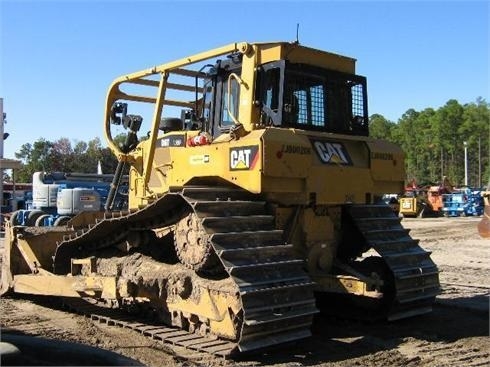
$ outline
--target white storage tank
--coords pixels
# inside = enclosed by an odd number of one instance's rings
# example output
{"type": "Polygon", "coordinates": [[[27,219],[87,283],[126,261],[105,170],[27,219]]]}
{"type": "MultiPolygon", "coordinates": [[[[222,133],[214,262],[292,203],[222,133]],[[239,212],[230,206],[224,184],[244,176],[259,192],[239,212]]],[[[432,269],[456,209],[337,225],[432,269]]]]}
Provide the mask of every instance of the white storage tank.
{"type": "Polygon", "coordinates": [[[36,172],[33,174],[32,197],[32,205],[34,209],[56,208],[57,202],[57,196],[58,190],[60,185],[56,184],[44,184],[44,172],[36,172]]]}
{"type": "Polygon", "coordinates": [[[63,215],[74,215],[84,211],[96,211],[101,210],[101,201],[100,194],[95,190],[80,188],[75,188],[73,189],[61,189],[58,193],[57,205],[58,209],[58,214],[63,215]]]}

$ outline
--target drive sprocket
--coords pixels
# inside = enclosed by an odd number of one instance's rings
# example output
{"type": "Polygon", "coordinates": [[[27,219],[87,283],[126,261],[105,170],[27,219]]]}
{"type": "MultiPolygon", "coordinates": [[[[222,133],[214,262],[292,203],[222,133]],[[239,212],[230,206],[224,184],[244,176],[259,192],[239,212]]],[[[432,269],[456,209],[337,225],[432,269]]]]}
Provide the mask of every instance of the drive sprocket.
{"type": "Polygon", "coordinates": [[[190,213],[178,222],[175,227],[174,238],[174,242],[177,255],[181,263],[185,265],[187,268],[192,269],[197,272],[210,272],[214,273],[222,270],[222,265],[213,249],[208,235],[203,228],[201,224],[201,219],[194,213],[190,213]]]}

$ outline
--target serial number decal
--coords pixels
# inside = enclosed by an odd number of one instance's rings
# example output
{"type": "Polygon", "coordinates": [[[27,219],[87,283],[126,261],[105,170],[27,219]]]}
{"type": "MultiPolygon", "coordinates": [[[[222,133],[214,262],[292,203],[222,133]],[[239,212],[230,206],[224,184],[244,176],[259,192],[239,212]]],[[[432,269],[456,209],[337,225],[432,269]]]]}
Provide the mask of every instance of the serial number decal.
{"type": "Polygon", "coordinates": [[[371,154],[371,159],[382,160],[392,160],[394,159],[393,154],[389,153],[373,152],[371,154]]]}
{"type": "Polygon", "coordinates": [[[160,146],[163,147],[183,147],[185,144],[185,136],[183,135],[174,135],[160,139],[160,146]]]}
{"type": "Polygon", "coordinates": [[[189,162],[191,165],[195,165],[206,164],[210,162],[210,156],[206,154],[202,155],[191,155],[189,158],[189,162]]]}
{"type": "Polygon", "coordinates": [[[240,170],[249,170],[254,168],[257,162],[258,158],[258,145],[253,146],[248,146],[236,148],[230,148],[230,163],[229,167],[231,171],[240,170]]]}
{"type": "Polygon", "coordinates": [[[291,145],[283,144],[282,147],[281,152],[284,153],[292,154],[307,155],[311,154],[311,148],[309,147],[291,145]]]}
{"type": "Polygon", "coordinates": [[[311,140],[317,154],[321,162],[325,164],[347,165],[349,166],[353,165],[352,161],[348,152],[343,143],[333,141],[315,140],[311,140]]]}

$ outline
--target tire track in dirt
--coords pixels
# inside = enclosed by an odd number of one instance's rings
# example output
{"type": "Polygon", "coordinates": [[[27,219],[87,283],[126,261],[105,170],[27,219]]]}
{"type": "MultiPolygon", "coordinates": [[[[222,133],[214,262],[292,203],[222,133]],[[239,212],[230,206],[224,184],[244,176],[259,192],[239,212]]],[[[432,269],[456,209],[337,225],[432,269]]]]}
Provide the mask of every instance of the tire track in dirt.
{"type": "MultiPolygon", "coordinates": [[[[34,298],[35,302],[27,299],[2,297],[0,301],[0,308],[2,312],[0,316],[0,326],[3,333],[26,335],[35,337],[39,336],[55,340],[62,340],[89,345],[106,350],[113,351],[127,357],[138,360],[145,365],[155,365],[155,360],[159,360],[164,366],[181,366],[183,362],[186,366],[201,365],[197,362],[194,362],[183,353],[156,342],[151,341],[134,331],[105,325],[85,317],[58,309],[59,303],[44,298],[40,299],[34,298]]],[[[60,360],[60,365],[65,364],[60,360]]]]}
{"type": "MultiPolygon", "coordinates": [[[[76,331],[76,322],[68,315],[61,313],[57,314],[57,318],[47,317],[45,313],[36,313],[37,306],[27,301],[21,301],[17,304],[9,302],[4,298],[1,298],[0,303],[3,312],[0,317],[0,323],[3,332],[11,332],[20,333],[33,336],[48,336],[55,339],[75,340],[78,339],[76,331]]],[[[55,311],[49,311],[51,312],[56,313],[55,311]]]]}
{"type": "Polygon", "coordinates": [[[398,347],[398,351],[412,361],[416,360],[424,366],[465,366],[469,367],[484,366],[490,365],[490,355],[487,350],[482,350],[481,343],[485,344],[486,337],[481,337],[482,340],[475,341],[474,346],[469,346],[468,343],[463,343],[458,341],[454,343],[440,342],[422,342],[415,339],[410,339],[398,347]]]}

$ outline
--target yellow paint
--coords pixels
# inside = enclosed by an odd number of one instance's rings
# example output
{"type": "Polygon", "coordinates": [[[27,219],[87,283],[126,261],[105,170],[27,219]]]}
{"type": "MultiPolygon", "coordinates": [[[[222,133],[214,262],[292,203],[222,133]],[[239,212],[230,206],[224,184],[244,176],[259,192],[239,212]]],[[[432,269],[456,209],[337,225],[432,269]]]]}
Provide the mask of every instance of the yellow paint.
{"type": "Polygon", "coordinates": [[[166,303],[170,312],[175,311],[198,316],[200,320],[206,320],[209,324],[211,332],[231,339],[234,339],[238,337],[234,323],[231,317],[232,314],[237,314],[240,308],[240,305],[237,297],[231,294],[215,291],[204,288],[200,288],[197,296],[184,299],[179,296],[169,297],[166,303]]]}
{"type": "MultiPolygon", "coordinates": [[[[334,135],[289,129],[270,128],[266,130],[259,122],[260,111],[254,101],[257,65],[285,59],[295,63],[309,64],[347,73],[355,74],[355,59],[286,42],[268,43],[235,43],[120,77],[113,82],[107,95],[105,128],[109,146],[118,158],[131,164],[130,195],[130,207],[134,209],[146,205],[173,187],[182,187],[195,178],[213,179],[217,182],[224,180],[255,193],[268,193],[287,205],[291,198],[304,202],[314,192],[318,203],[325,204],[352,202],[365,202],[370,195],[401,191],[403,184],[403,156],[398,148],[389,143],[363,137],[334,135]],[[232,53],[243,54],[241,73],[231,75],[237,82],[241,91],[236,123],[242,124],[246,135],[235,141],[228,133],[219,137],[210,145],[191,147],[164,147],[159,144],[163,137],[158,128],[163,109],[167,105],[189,105],[189,101],[167,101],[164,94],[168,88],[191,91],[195,89],[194,82],[168,83],[169,75],[199,75],[192,69],[198,63],[232,53]],[[149,138],[139,144],[138,148],[129,153],[123,153],[113,141],[110,131],[110,108],[117,99],[141,101],[154,104],[154,110],[149,138]],[[333,156],[329,165],[321,164],[311,143],[312,138],[340,140],[351,157],[355,168],[343,169],[341,156],[333,156]],[[248,168],[245,161],[240,161],[231,169],[230,149],[257,145],[260,155],[252,168],[248,168]],[[156,94],[152,96],[134,96],[121,92],[121,87],[125,84],[153,85],[156,94]],[[282,160],[277,157],[283,149],[303,149],[303,154],[284,151],[282,160]],[[148,78],[155,75],[159,80],[148,78]],[[392,158],[386,160],[387,154],[392,158]]],[[[198,131],[170,132],[167,136],[181,134],[185,141],[197,135],[198,131]]]]}
{"type": "Polygon", "coordinates": [[[408,197],[406,198],[400,198],[399,202],[400,206],[399,213],[406,216],[417,216],[419,210],[417,200],[416,198],[408,197]]]}
{"type": "Polygon", "coordinates": [[[316,291],[321,292],[327,292],[350,294],[372,298],[381,298],[383,294],[370,289],[369,285],[361,280],[352,276],[342,275],[323,275],[321,276],[314,276],[313,279],[316,283],[316,291]]]}
{"type": "Polygon", "coordinates": [[[116,285],[117,283],[114,277],[91,276],[87,277],[83,276],[67,276],[50,274],[48,275],[25,275],[21,274],[13,276],[13,288],[16,293],[21,293],[56,296],[71,297],[83,297],[87,295],[94,295],[97,291],[104,299],[116,299],[117,295],[116,285]]]}

